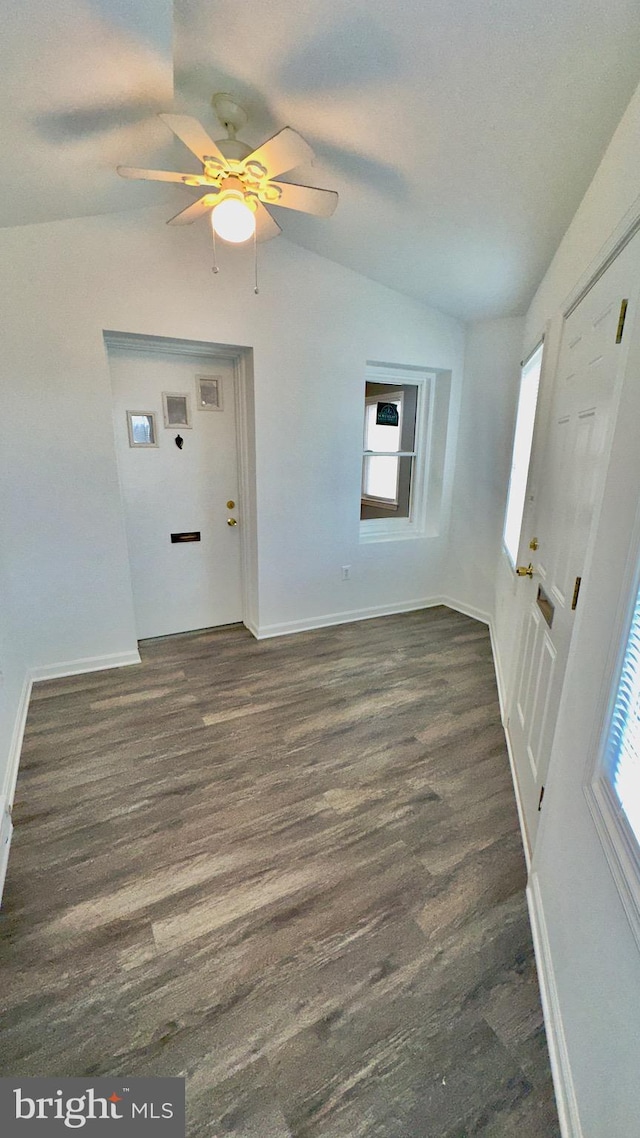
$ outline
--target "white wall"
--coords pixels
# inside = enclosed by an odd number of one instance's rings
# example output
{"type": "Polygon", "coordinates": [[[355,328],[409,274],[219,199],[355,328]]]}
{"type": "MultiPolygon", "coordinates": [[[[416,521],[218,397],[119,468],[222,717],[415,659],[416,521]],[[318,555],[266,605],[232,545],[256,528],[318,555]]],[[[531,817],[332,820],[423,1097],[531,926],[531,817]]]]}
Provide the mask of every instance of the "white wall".
{"type": "Polygon", "coordinates": [[[495,589],[494,563],[496,549],[501,542],[512,449],[524,322],[521,317],[472,323],[468,328],[465,352],[464,381],[461,403],[450,543],[447,553],[445,593],[472,611],[476,610],[490,617],[493,613],[495,589]]]}
{"type": "Polygon", "coordinates": [[[452,482],[457,406],[460,394],[464,330],[457,322],[279,238],[260,250],[260,295],[253,295],[252,256],[244,251],[223,251],[219,276],[212,276],[208,227],[166,228],[166,209],[157,209],[3,230],[0,234],[0,261],[11,270],[2,274],[0,379],[8,541],[4,550],[5,568],[25,663],[38,674],[135,658],[136,649],[127,554],[115,460],[108,363],[103,342],[103,329],[251,346],[254,352],[258,502],[259,626],[267,632],[369,609],[414,604],[441,593],[441,558],[447,537],[361,546],[358,539],[365,360],[451,369],[453,373],[452,435],[446,476],[452,482]],[[351,581],[340,580],[343,564],[352,565],[351,581]]]}
{"type": "MultiPolygon", "coordinates": [[[[584,797],[583,786],[587,773],[587,744],[569,758],[570,742],[581,736],[586,714],[593,712],[580,698],[586,661],[591,672],[605,675],[607,638],[582,644],[577,623],[548,777],[542,817],[532,863],[539,917],[546,928],[550,965],[549,978],[557,1000],[558,1021],[566,1039],[568,1066],[563,1075],[573,1082],[580,1115],[571,1132],[587,1138],[635,1135],[638,1125],[638,1010],[640,1006],[640,957],[584,797]]],[[[524,350],[530,349],[545,331],[548,363],[543,372],[543,421],[550,399],[554,365],[566,299],[588,280],[599,263],[640,211],[640,87],[618,128],[593,181],[537,293],[526,319],[524,350]]],[[[497,549],[497,581],[495,629],[500,671],[507,687],[513,674],[513,649],[521,614],[513,577],[497,549]]],[[[598,603],[615,610],[617,583],[604,573],[598,603]]]]}

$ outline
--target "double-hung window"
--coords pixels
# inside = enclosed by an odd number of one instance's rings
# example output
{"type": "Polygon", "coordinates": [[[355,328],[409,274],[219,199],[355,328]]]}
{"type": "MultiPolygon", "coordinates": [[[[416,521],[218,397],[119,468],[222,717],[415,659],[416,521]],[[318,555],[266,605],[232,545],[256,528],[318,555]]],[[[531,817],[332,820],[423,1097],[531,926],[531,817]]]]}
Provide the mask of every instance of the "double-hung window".
{"type": "Polygon", "coordinates": [[[445,475],[451,379],[451,371],[424,369],[407,365],[378,364],[369,362],[365,374],[364,413],[360,498],[360,542],[392,541],[431,536],[439,532],[443,510],[450,494],[449,482],[445,475]]]}

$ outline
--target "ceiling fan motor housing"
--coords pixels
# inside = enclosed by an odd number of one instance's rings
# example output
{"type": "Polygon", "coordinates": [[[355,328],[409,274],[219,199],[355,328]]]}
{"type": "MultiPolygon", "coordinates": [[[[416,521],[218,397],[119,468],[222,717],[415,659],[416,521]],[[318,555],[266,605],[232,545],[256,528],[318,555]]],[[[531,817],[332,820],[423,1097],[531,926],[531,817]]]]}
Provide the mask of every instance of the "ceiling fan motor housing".
{"type": "Polygon", "coordinates": [[[215,142],[218,148],[225,158],[235,161],[243,161],[252,151],[252,147],[237,139],[233,138],[227,138],[215,142]]]}

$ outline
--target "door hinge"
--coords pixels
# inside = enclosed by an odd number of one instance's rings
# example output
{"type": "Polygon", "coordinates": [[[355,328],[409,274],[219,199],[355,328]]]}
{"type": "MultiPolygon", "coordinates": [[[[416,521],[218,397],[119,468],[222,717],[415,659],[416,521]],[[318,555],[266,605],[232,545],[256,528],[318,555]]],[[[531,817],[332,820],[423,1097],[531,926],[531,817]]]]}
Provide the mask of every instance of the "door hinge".
{"type": "Polygon", "coordinates": [[[537,806],[538,811],[541,811],[542,804],[544,795],[545,789],[544,785],[542,785],[540,791],[539,799],[538,804],[538,808],[537,806]]]}
{"type": "Polygon", "coordinates": [[[575,582],[572,600],[571,609],[575,610],[577,606],[578,600],[581,584],[581,577],[579,576],[575,578],[575,582]]]}
{"type": "Polygon", "coordinates": [[[619,344],[622,339],[626,315],[628,303],[628,299],[623,299],[621,303],[615,343],[619,344]]]}

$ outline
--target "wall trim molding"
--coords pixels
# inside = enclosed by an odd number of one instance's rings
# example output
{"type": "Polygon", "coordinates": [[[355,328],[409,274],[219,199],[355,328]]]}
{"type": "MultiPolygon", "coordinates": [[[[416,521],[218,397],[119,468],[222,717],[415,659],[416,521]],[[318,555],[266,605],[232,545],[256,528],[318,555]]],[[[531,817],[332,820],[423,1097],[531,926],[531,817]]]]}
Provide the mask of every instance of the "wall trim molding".
{"type": "Polygon", "coordinates": [[[447,607],[480,622],[490,626],[491,619],[488,613],[450,598],[439,596],[424,598],[333,613],[301,620],[254,627],[245,621],[245,625],[258,640],[335,625],[441,606],[447,607]]]}
{"type": "Polygon", "coordinates": [[[491,633],[492,619],[491,614],[474,606],[470,605],[465,602],[461,602],[447,595],[441,595],[430,604],[441,604],[454,610],[459,612],[488,626],[491,633]]]}
{"type": "Polygon", "coordinates": [[[232,363],[239,355],[248,349],[239,345],[223,345],[211,342],[176,338],[150,334],[124,332],[105,329],[103,335],[106,345],[119,350],[157,353],[183,356],[216,358],[232,363]]]}
{"type": "Polygon", "coordinates": [[[23,741],[32,687],[31,675],[26,671],[17,704],[13,729],[9,746],[5,775],[0,793],[0,906],[2,897],[9,859],[13,830],[10,813],[13,804],[23,741]]]}
{"type": "Polygon", "coordinates": [[[424,598],[394,604],[374,606],[356,610],[350,610],[287,622],[282,622],[270,625],[259,625],[254,629],[250,629],[258,640],[283,635],[287,635],[331,626],[422,609],[434,607],[443,602],[438,599],[424,598]]]}
{"type": "Polygon", "coordinates": [[[138,649],[129,651],[84,658],[47,665],[38,666],[30,670],[30,678],[33,683],[80,674],[139,664],[141,660],[138,649]]]}
{"type": "Polygon", "coordinates": [[[566,298],[562,306],[563,319],[567,319],[640,229],[640,194],[626,212],[595,255],[566,298]]]}
{"type": "Polygon", "coordinates": [[[0,794],[0,799],[5,806],[12,806],[17,780],[19,763],[23,741],[32,687],[32,678],[28,670],[25,675],[16,710],[13,729],[9,749],[7,766],[3,785],[0,794]]]}
{"type": "Polygon", "coordinates": [[[526,893],[545,1023],[550,1061],[562,1138],[584,1138],[581,1125],[564,1030],[551,950],[543,907],[538,874],[533,872],[526,893]]]}

